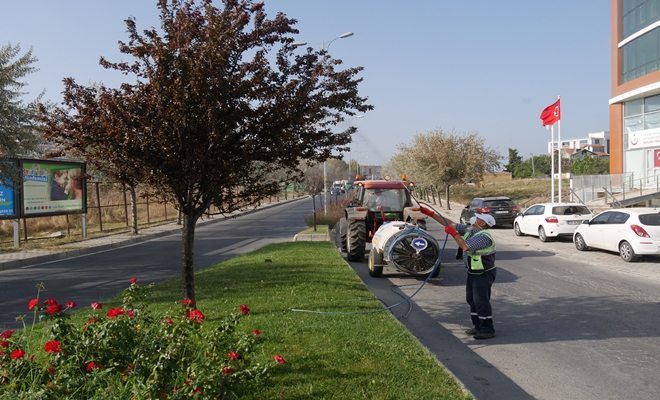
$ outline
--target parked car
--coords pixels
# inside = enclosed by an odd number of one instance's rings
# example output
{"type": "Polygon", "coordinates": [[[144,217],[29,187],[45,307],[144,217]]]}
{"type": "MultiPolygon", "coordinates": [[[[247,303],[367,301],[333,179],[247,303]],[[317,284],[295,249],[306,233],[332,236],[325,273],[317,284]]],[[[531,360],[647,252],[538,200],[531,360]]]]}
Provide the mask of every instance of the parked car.
{"type": "Polygon", "coordinates": [[[573,239],[576,248],[582,252],[593,248],[618,252],[623,260],[627,262],[635,261],[641,255],[660,255],[660,208],[625,208],[608,210],[600,213],[588,221],[580,225],[574,233],[573,239]]]}
{"type": "Polygon", "coordinates": [[[545,242],[561,236],[572,236],[577,227],[583,222],[588,220],[593,217],[592,211],[587,207],[579,203],[539,203],[529,207],[514,220],[514,231],[517,236],[529,235],[538,236],[541,241],[545,242]]]}
{"type": "Polygon", "coordinates": [[[521,209],[509,197],[499,196],[497,197],[481,197],[472,199],[468,205],[462,210],[460,218],[462,223],[467,223],[476,213],[483,214],[489,214],[494,217],[497,225],[511,225],[521,209]]]}

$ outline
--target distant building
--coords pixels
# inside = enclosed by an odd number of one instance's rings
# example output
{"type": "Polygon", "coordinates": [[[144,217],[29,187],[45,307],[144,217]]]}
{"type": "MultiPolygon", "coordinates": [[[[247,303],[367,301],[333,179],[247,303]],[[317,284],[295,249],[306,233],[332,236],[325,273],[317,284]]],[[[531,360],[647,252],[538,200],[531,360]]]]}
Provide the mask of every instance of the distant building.
{"type": "Polygon", "coordinates": [[[358,175],[362,176],[362,179],[382,179],[382,166],[378,165],[359,165],[358,175]]]}
{"type": "MultiPolygon", "coordinates": [[[[589,133],[586,138],[570,139],[561,139],[561,147],[557,141],[553,142],[555,150],[560,147],[564,156],[570,156],[576,152],[582,150],[588,150],[589,152],[601,155],[603,154],[607,155],[610,151],[610,137],[608,131],[599,131],[601,132],[589,133]]],[[[548,153],[549,155],[551,153],[552,145],[553,144],[550,140],[547,145],[548,153]]]]}

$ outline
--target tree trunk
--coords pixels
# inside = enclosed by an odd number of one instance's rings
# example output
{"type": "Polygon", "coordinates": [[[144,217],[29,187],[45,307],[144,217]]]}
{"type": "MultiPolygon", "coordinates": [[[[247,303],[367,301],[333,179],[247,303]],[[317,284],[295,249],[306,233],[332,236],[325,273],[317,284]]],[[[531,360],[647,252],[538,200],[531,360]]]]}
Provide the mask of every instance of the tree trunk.
{"type": "Polygon", "coordinates": [[[191,307],[196,308],[194,276],[193,259],[193,253],[195,229],[197,219],[194,215],[182,214],[183,220],[182,237],[183,241],[182,260],[182,286],[184,297],[192,300],[191,307]]]}
{"type": "Polygon", "coordinates": [[[438,206],[443,207],[442,200],[442,196],[440,194],[438,188],[437,190],[437,186],[434,186],[432,190],[435,190],[435,195],[437,196],[438,200],[438,206]]]}
{"type": "Polygon", "coordinates": [[[450,187],[451,186],[447,185],[445,191],[446,189],[446,195],[447,209],[450,210],[451,210],[451,207],[449,199],[450,187]]]}
{"type": "Polygon", "coordinates": [[[135,186],[131,185],[129,189],[131,201],[131,218],[132,234],[137,235],[139,232],[138,222],[137,201],[137,195],[135,186]]]}

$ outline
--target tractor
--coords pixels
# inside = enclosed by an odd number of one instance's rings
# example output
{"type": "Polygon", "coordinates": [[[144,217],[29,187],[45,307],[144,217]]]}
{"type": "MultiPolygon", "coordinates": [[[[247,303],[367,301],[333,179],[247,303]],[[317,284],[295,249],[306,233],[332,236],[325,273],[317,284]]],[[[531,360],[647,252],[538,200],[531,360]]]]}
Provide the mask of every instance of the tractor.
{"type": "Polygon", "coordinates": [[[342,251],[346,253],[348,261],[360,261],[364,259],[367,243],[371,243],[376,232],[385,222],[400,221],[413,224],[422,229],[426,230],[426,216],[420,211],[420,207],[410,194],[414,184],[407,181],[377,180],[364,180],[353,183],[356,189],[344,211],[344,215],[339,222],[339,232],[342,251]]]}

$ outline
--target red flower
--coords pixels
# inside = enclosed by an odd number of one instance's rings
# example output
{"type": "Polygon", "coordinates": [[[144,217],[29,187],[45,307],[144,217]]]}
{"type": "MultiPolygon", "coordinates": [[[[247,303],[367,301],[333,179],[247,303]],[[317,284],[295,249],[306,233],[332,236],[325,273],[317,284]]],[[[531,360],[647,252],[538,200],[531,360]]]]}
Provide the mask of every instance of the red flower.
{"type": "Polygon", "coordinates": [[[16,330],[11,329],[9,330],[5,330],[4,332],[0,333],[0,338],[8,339],[11,338],[11,337],[15,331],[16,330]]]}
{"type": "Polygon", "coordinates": [[[280,355],[275,355],[273,358],[275,362],[277,362],[279,364],[285,364],[286,362],[284,358],[280,355]]]}
{"type": "Polygon", "coordinates": [[[55,299],[51,298],[50,298],[46,300],[45,299],[44,304],[48,306],[50,305],[57,304],[57,301],[55,299]]]}
{"type": "Polygon", "coordinates": [[[13,351],[12,351],[10,355],[10,358],[13,359],[19,359],[24,357],[25,353],[25,351],[21,349],[17,349],[13,351]]]}
{"type": "Polygon", "coordinates": [[[107,314],[106,314],[108,318],[112,319],[116,318],[116,317],[124,314],[124,312],[123,308],[117,307],[116,308],[112,308],[108,310],[107,314]]]}
{"type": "Polygon", "coordinates": [[[258,329],[253,329],[252,332],[253,335],[258,336],[262,334],[262,331],[258,329]]]}
{"type": "Polygon", "coordinates": [[[236,360],[240,358],[240,355],[237,353],[233,351],[231,351],[227,353],[227,356],[232,360],[236,360]]]}
{"type": "Polygon", "coordinates": [[[132,318],[135,317],[135,311],[133,310],[129,310],[125,313],[129,316],[128,317],[132,318]]]}
{"type": "Polygon", "coordinates": [[[53,367],[51,366],[47,368],[47,372],[50,374],[54,374],[56,371],[57,370],[53,367]]]}
{"type": "Polygon", "coordinates": [[[168,325],[172,325],[174,323],[171,317],[165,317],[162,322],[168,325]]]}
{"type": "Polygon", "coordinates": [[[66,302],[66,304],[67,308],[72,309],[76,307],[77,305],[74,301],[70,300],[66,302]]]}
{"type": "Polygon", "coordinates": [[[95,323],[100,321],[101,320],[97,317],[90,317],[86,322],[87,325],[95,324],[95,323]]]}
{"type": "Polygon", "coordinates": [[[10,344],[8,341],[0,341],[0,347],[4,348],[8,348],[10,344]]]}
{"type": "Polygon", "coordinates": [[[56,303],[52,303],[52,304],[47,305],[46,310],[46,314],[51,316],[54,315],[59,314],[62,310],[63,309],[61,305],[56,303]]]}
{"type": "Polygon", "coordinates": [[[188,315],[187,316],[189,320],[196,322],[200,324],[203,323],[204,317],[205,317],[203,313],[199,310],[195,309],[192,309],[188,311],[188,315]]]}
{"type": "Polygon", "coordinates": [[[33,310],[38,304],[38,298],[32,298],[28,303],[28,308],[29,310],[33,310]]]}
{"type": "Polygon", "coordinates": [[[130,280],[131,285],[132,284],[136,284],[138,283],[138,279],[136,277],[132,277],[130,280]]]}
{"type": "Polygon", "coordinates": [[[196,387],[193,392],[193,396],[194,395],[202,393],[202,388],[200,387],[196,387]]]}
{"type": "Polygon", "coordinates": [[[188,305],[189,307],[192,303],[192,300],[188,298],[185,298],[181,300],[181,304],[187,307],[188,305]]]}
{"type": "Polygon", "coordinates": [[[52,340],[46,343],[45,342],[44,350],[48,353],[59,353],[61,350],[61,346],[59,341],[55,340],[52,340]]]}
{"type": "Polygon", "coordinates": [[[222,368],[222,373],[225,375],[231,375],[234,371],[235,370],[231,367],[227,366],[222,368]]]}
{"type": "Polygon", "coordinates": [[[92,302],[94,303],[90,303],[92,304],[90,305],[92,309],[97,310],[102,308],[102,304],[97,302],[92,302]]]}
{"type": "Polygon", "coordinates": [[[86,364],[85,369],[87,372],[91,372],[94,370],[99,368],[99,366],[93,361],[91,361],[86,364]]]}
{"type": "Polygon", "coordinates": [[[250,308],[245,304],[241,304],[239,307],[239,309],[240,313],[244,315],[248,315],[250,312],[250,308]]]}

